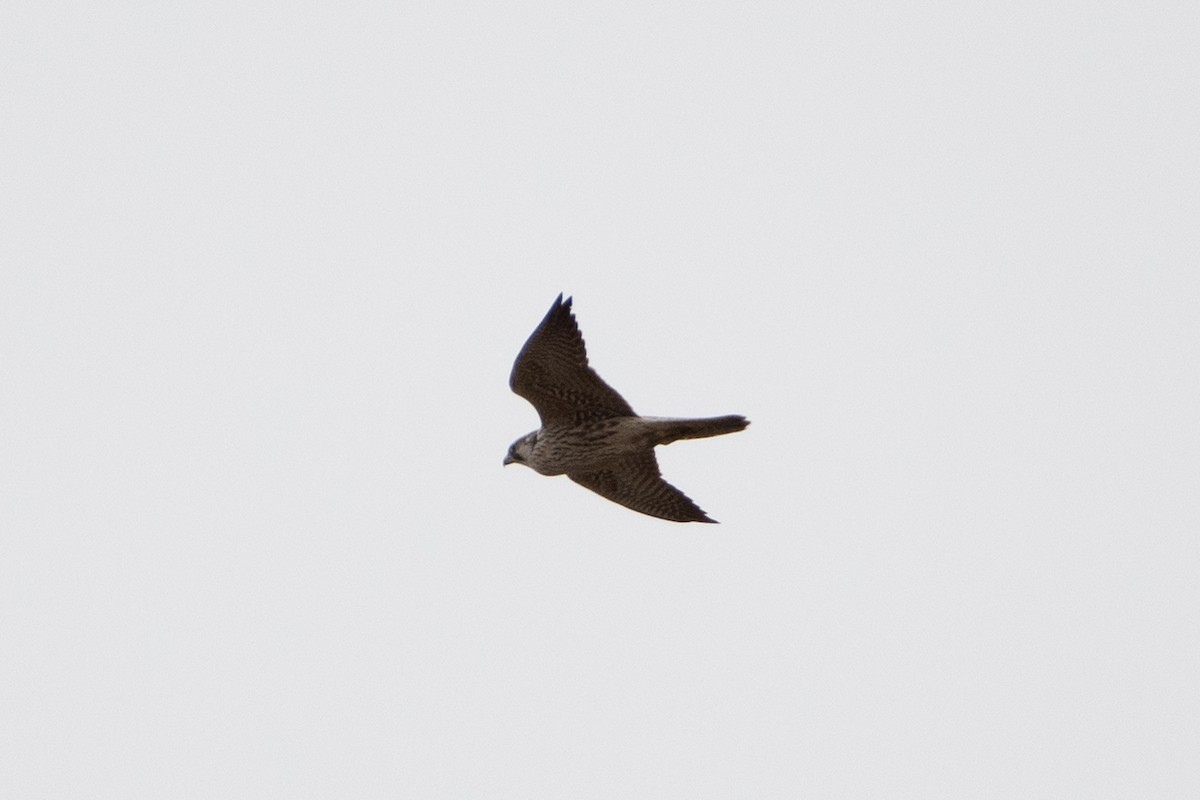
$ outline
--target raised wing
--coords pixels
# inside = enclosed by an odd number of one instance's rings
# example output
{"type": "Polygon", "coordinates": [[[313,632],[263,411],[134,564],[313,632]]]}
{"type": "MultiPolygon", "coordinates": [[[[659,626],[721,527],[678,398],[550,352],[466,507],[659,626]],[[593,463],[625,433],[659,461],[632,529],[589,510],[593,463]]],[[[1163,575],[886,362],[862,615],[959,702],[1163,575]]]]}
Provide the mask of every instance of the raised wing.
{"type": "Polygon", "coordinates": [[[570,479],[608,499],[638,512],[676,522],[698,522],[715,523],[694,502],[679,490],[662,479],[653,450],[621,459],[603,470],[567,474],[570,479]]]}
{"type": "Polygon", "coordinates": [[[589,367],[583,339],[571,310],[572,298],[563,301],[561,293],[545,317],[526,342],[515,361],[510,377],[510,386],[515,393],[529,401],[538,412],[543,425],[583,422],[621,416],[633,416],[634,412],[627,402],[589,367]]]}

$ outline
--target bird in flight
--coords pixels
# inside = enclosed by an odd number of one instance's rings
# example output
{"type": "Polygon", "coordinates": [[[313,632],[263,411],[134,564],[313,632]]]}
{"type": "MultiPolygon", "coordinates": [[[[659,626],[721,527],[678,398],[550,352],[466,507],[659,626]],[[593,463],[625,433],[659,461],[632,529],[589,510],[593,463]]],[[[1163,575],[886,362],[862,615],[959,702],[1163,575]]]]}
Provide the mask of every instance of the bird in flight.
{"type": "Polygon", "coordinates": [[[561,293],[518,354],[510,376],[510,389],[533,404],[541,419],[541,428],[518,439],[510,447],[503,464],[523,464],[546,476],[566,474],[572,481],[634,511],[676,522],[715,522],[689,498],[662,478],[653,448],[679,440],[710,437],[744,430],[749,423],[744,416],[732,415],[694,419],[638,416],[624,399],[589,367],[584,341],[571,309],[572,298],[563,299],[561,293]]]}

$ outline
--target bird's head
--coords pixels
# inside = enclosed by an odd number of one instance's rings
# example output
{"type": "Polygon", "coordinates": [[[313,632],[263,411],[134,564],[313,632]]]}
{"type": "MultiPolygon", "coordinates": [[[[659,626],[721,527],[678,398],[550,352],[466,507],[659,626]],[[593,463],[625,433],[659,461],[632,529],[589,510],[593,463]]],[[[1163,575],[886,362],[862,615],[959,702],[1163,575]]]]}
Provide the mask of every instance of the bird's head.
{"type": "Polygon", "coordinates": [[[514,442],[510,447],[507,454],[504,459],[504,465],[515,463],[528,465],[528,460],[532,455],[534,447],[537,441],[537,436],[538,432],[534,431],[522,437],[514,442]]]}

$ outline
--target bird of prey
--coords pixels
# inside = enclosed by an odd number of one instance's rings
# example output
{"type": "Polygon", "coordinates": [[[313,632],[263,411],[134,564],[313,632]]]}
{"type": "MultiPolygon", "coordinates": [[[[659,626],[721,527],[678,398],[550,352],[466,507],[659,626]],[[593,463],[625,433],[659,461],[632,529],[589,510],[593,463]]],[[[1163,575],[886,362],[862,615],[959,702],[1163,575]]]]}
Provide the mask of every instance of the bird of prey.
{"type": "Polygon", "coordinates": [[[744,416],[730,415],[700,419],[645,417],[637,415],[626,401],[589,367],[583,339],[571,309],[572,297],[564,301],[561,293],[517,356],[510,377],[510,389],[533,404],[541,419],[541,428],[518,439],[510,447],[503,464],[521,463],[546,476],[566,474],[572,481],[634,511],[676,522],[716,522],[679,490],[662,479],[653,448],[679,440],[710,437],[744,430],[749,423],[744,416]]]}

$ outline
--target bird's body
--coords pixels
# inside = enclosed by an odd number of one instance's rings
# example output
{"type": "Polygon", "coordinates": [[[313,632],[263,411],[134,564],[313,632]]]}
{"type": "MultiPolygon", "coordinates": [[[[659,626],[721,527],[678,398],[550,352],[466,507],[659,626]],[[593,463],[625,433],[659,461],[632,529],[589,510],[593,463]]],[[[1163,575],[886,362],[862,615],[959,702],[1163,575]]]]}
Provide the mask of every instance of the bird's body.
{"type": "Polygon", "coordinates": [[[543,426],[513,443],[503,463],[521,463],[544,475],[566,474],[571,480],[633,510],[674,521],[714,522],[683,493],[661,479],[653,447],[686,438],[703,438],[743,430],[749,423],[740,415],[693,419],[640,416],[588,366],[583,339],[570,309],[572,300],[559,297],[519,354],[510,377],[510,388],[536,406],[543,426]]]}
{"type": "Polygon", "coordinates": [[[547,425],[517,441],[528,444],[528,449],[520,448],[523,463],[541,474],[550,476],[603,467],[612,461],[634,453],[652,450],[655,446],[668,444],[679,439],[708,437],[743,430],[748,423],[743,417],[733,415],[713,418],[693,419],[627,416],[569,425],[547,425]]]}

